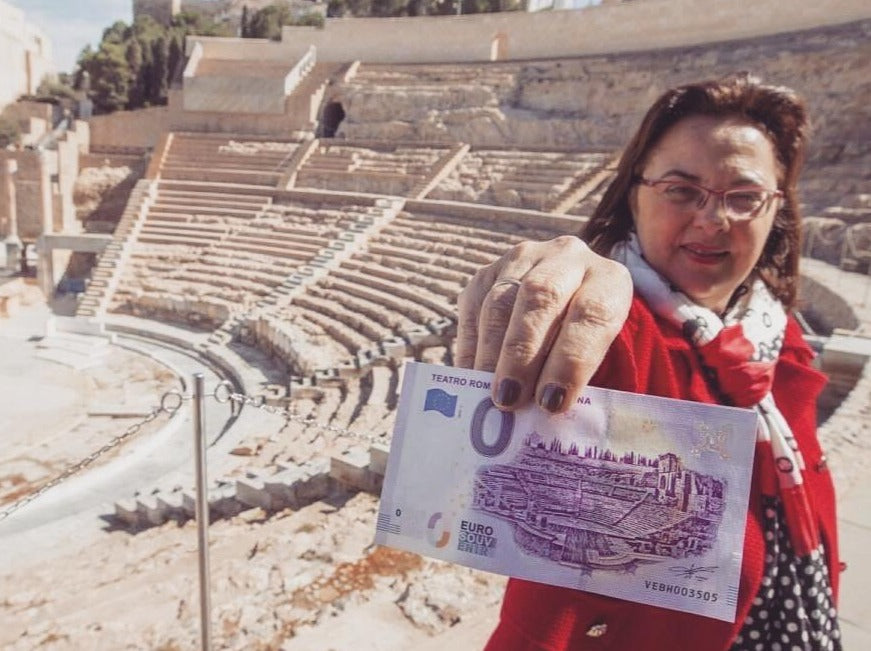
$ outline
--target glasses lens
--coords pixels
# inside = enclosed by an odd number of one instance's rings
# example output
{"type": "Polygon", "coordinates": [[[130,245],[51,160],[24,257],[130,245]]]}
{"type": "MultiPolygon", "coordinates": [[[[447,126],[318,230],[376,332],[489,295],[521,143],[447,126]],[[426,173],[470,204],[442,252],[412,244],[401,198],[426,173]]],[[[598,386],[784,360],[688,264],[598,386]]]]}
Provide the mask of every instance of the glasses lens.
{"type": "Polygon", "coordinates": [[[724,197],[726,206],[729,213],[739,217],[746,217],[754,215],[764,204],[767,197],[767,192],[760,190],[746,189],[727,192],[724,197]]]}
{"type": "Polygon", "coordinates": [[[668,181],[662,183],[657,186],[661,193],[671,202],[679,206],[699,206],[704,203],[706,193],[700,188],[692,184],[676,181],[668,181]]]}

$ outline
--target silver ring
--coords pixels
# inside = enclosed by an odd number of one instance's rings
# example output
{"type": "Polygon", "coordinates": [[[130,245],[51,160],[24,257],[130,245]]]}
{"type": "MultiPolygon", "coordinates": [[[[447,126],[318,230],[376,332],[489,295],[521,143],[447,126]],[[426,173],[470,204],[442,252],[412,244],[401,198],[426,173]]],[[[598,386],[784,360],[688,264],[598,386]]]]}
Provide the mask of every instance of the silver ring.
{"type": "Polygon", "coordinates": [[[509,285],[518,288],[522,285],[522,281],[518,279],[512,278],[506,278],[495,281],[491,287],[491,290],[496,288],[502,285],[509,285]]]}

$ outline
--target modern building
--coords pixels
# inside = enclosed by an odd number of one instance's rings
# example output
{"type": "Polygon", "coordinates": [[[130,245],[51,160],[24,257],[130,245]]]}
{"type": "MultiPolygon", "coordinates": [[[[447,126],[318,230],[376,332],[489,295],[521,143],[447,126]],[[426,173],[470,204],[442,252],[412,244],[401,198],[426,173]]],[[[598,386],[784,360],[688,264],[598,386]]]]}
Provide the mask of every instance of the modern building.
{"type": "Polygon", "coordinates": [[[25,12],[17,7],[0,0],[0,59],[3,63],[3,72],[0,76],[0,109],[24,94],[34,94],[44,76],[53,73],[52,51],[50,41],[40,29],[26,20],[25,12]]]}

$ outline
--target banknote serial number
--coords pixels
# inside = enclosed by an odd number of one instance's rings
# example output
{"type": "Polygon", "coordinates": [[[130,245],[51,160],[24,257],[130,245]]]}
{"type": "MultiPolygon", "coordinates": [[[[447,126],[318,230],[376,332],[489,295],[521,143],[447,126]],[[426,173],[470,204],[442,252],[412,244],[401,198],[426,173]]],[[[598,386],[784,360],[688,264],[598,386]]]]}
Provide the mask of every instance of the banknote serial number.
{"type": "Polygon", "coordinates": [[[698,600],[713,603],[717,602],[719,598],[718,593],[689,587],[682,585],[647,580],[643,581],[647,590],[667,593],[698,600]]]}

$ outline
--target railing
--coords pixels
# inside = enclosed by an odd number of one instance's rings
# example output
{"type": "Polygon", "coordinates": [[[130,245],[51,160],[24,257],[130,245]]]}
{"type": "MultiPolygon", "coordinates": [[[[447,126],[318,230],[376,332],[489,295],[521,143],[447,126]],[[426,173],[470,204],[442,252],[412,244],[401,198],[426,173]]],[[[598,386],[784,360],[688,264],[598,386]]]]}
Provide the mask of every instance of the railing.
{"type": "Polygon", "coordinates": [[[300,83],[305,76],[309,73],[316,63],[316,48],[312,45],[301,59],[297,63],[285,78],[285,82],[284,91],[285,95],[289,95],[300,83]]]}

